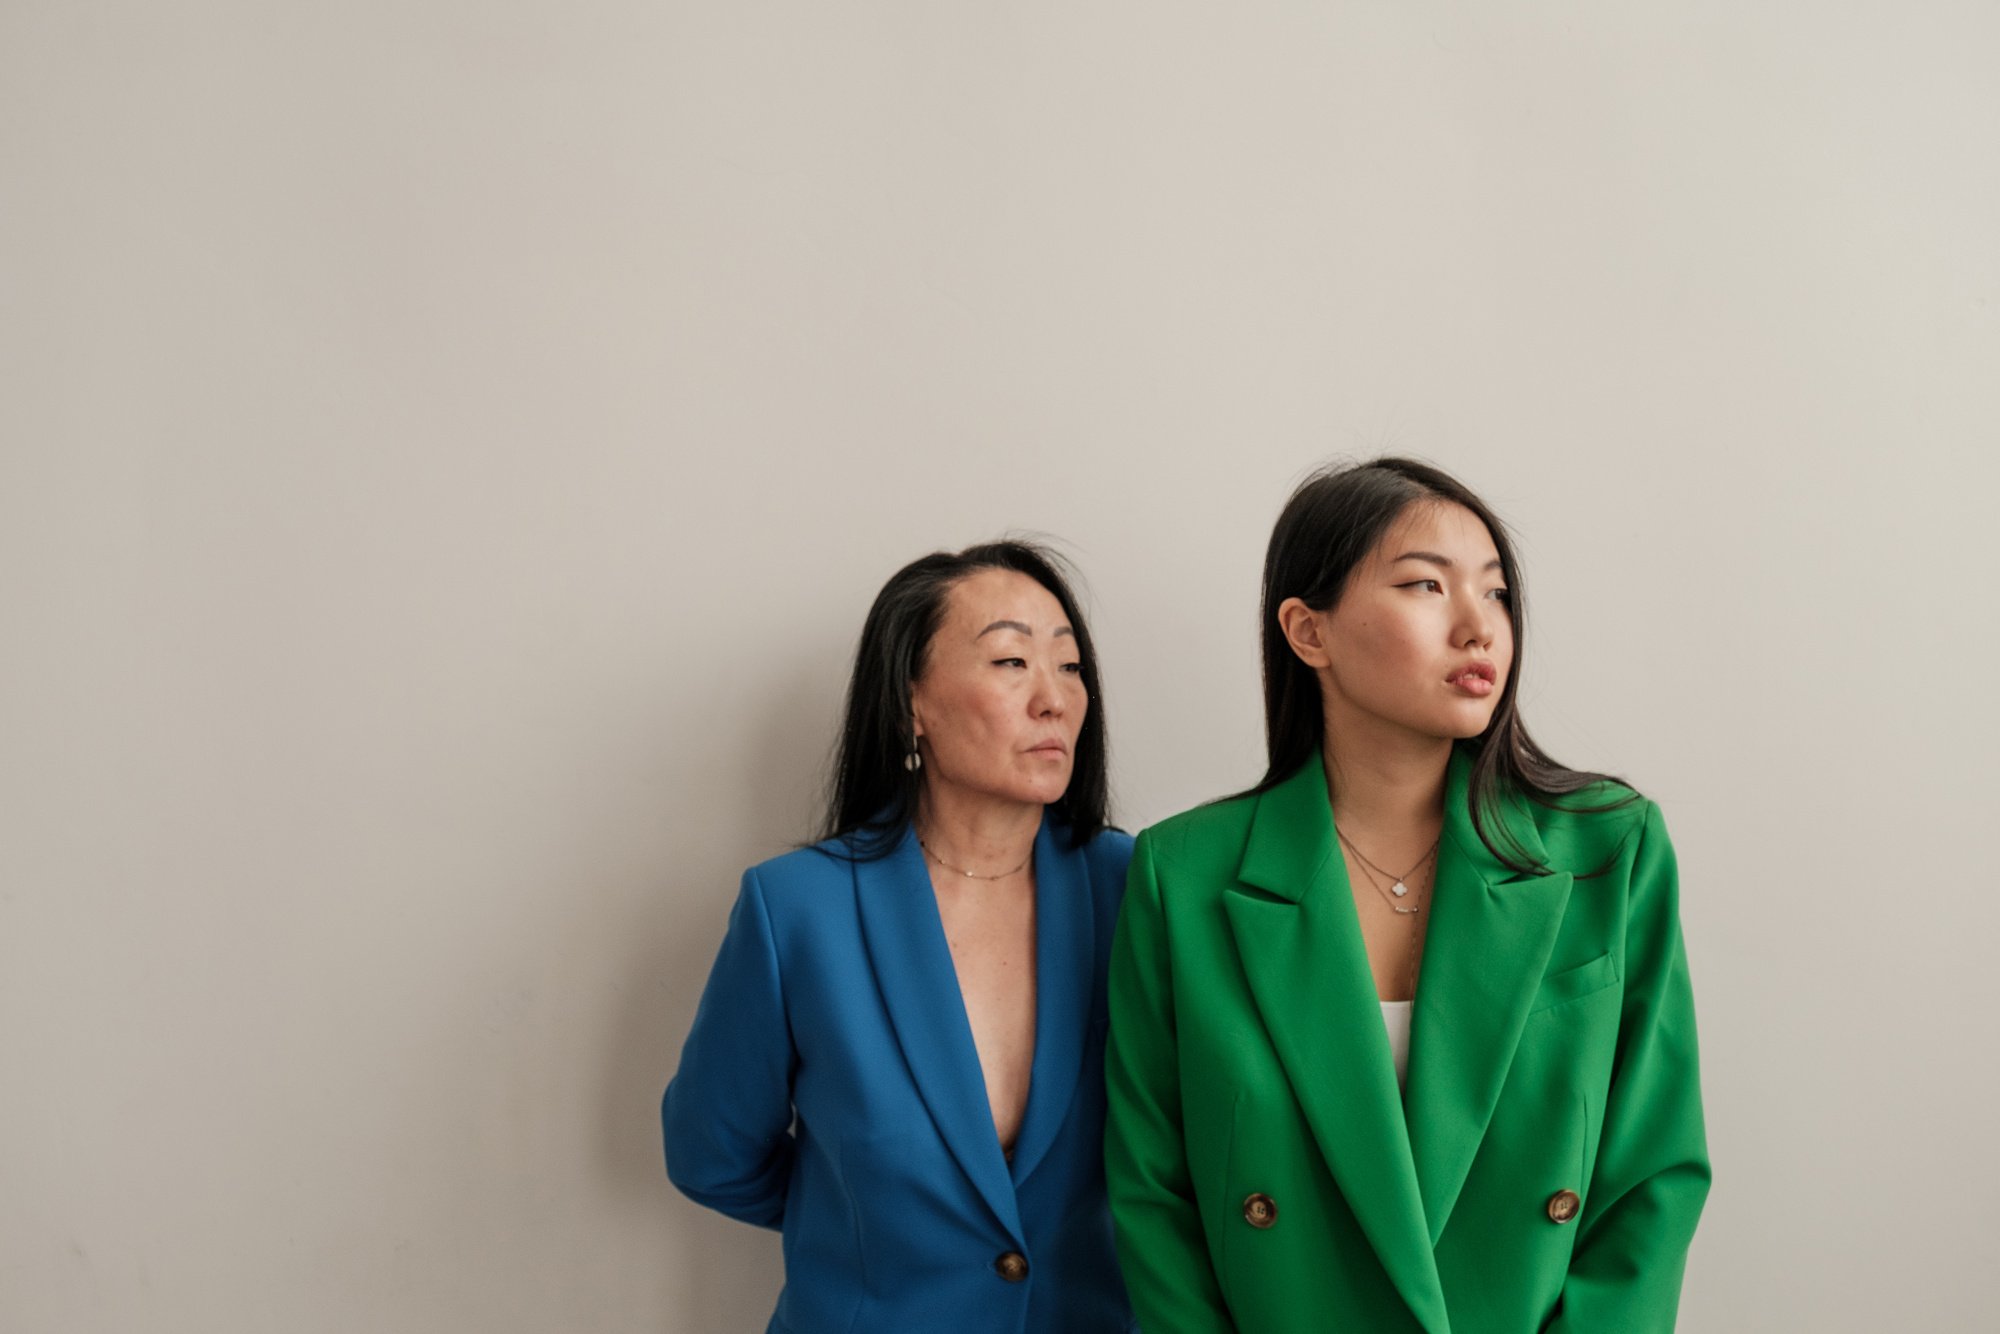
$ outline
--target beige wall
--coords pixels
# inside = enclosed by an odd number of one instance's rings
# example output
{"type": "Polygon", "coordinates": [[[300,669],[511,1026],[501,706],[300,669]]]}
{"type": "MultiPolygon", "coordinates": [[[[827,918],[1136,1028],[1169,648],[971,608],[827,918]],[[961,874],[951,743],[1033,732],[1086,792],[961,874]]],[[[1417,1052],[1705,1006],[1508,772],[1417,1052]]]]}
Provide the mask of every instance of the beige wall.
{"type": "Polygon", "coordinates": [[[1295,476],[1332,452],[1410,449],[1459,470],[1521,528],[1535,606],[1528,715],[1559,756],[1628,773],[1664,803],[1681,852],[1718,1184],[1688,1272],[1686,1330],[1991,1329],[1996,1025],[1993,882],[1996,427],[2000,427],[2000,12],[1985,4],[1103,4],[443,3],[68,5],[7,0],[0,16],[0,1328],[22,1334],[489,1334],[759,1330],[778,1283],[776,1242],[670,1196],[653,1119],[740,870],[806,831],[852,639],[873,588],[906,557],[1020,527],[1068,538],[1095,594],[1124,821],[1135,828],[1256,773],[1255,571],[1268,523],[1295,476]]]}

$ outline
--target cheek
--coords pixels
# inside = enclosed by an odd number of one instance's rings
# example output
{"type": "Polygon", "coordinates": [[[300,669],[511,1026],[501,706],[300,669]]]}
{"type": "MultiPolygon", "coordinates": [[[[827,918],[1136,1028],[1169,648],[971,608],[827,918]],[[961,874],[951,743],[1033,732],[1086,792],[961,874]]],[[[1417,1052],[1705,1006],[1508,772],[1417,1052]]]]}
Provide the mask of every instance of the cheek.
{"type": "Polygon", "coordinates": [[[996,739],[1002,734],[1007,705],[999,691],[974,687],[958,692],[948,702],[940,731],[948,733],[948,744],[967,761],[975,765],[994,751],[996,739]]]}
{"type": "Polygon", "coordinates": [[[1343,693],[1366,708],[1395,714],[1430,696],[1432,679],[1438,675],[1439,632],[1411,617],[1379,613],[1355,617],[1338,636],[1341,647],[1335,666],[1335,679],[1343,693]]]}
{"type": "Polygon", "coordinates": [[[1354,640],[1355,654],[1351,655],[1350,666],[1358,666],[1364,674],[1380,677],[1405,678],[1412,667],[1430,657],[1416,628],[1397,618],[1382,618],[1363,621],[1354,640]]]}

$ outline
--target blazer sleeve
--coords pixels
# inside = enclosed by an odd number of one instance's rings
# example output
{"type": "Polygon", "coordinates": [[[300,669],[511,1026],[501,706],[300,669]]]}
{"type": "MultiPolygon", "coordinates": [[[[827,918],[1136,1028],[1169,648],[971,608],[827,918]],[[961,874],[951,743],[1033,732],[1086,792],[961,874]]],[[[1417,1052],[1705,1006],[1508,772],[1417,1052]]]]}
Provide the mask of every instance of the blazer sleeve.
{"type": "Polygon", "coordinates": [[[743,1221],[771,1228],[781,1227],[794,1154],[791,1084],[795,1059],[772,928],[763,890],[754,868],[747,872],[675,1074],[662,1099],[662,1120],[667,1174],[674,1185],[695,1201],[743,1221]]]}
{"type": "Polygon", "coordinates": [[[1162,900],[1149,835],[1142,832],[1136,844],[1109,965],[1110,1026],[1107,1042],[1107,1119],[1105,1168],[1120,1266],[1140,1326],[1149,1334],[1235,1334],[1214,1273],[1190,1176],[1183,1134],[1176,1029],[1162,900]]]}
{"type": "Polygon", "coordinates": [[[1545,1328],[1551,1334],[1641,1334],[1673,1331],[1686,1257],[1711,1181],[1698,1076],[1695,1018],[1689,973],[1678,920],[1676,860],[1657,807],[1649,804],[1633,862],[1625,955],[1625,988],[1618,1043],[1598,1151],[1578,1235],[1556,1316],[1545,1328]]]}

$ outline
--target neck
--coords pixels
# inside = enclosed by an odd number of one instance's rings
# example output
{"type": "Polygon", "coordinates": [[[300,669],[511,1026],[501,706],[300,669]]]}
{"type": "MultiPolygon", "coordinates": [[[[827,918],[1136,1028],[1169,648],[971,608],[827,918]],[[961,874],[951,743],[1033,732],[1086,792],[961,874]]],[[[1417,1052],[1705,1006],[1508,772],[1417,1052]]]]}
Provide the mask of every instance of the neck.
{"type": "Polygon", "coordinates": [[[1434,837],[1442,823],[1447,771],[1451,754],[1451,740],[1337,719],[1327,716],[1323,756],[1334,820],[1341,828],[1372,832],[1391,841],[1411,836],[1434,837]]]}
{"type": "Polygon", "coordinates": [[[1042,806],[975,793],[933,780],[924,787],[915,821],[917,835],[933,855],[959,870],[981,875],[995,875],[1011,871],[1029,858],[1043,817],[1042,806]]]}

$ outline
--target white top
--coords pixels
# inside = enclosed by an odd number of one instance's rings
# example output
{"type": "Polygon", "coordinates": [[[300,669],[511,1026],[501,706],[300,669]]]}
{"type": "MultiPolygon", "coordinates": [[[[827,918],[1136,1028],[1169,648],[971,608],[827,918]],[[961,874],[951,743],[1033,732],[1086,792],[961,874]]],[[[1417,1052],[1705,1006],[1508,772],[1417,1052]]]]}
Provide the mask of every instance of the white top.
{"type": "Polygon", "coordinates": [[[1406,1082],[1413,1005],[1413,1001],[1381,1001],[1380,1004],[1399,1087],[1403,1087],[1406,1082]]]}

